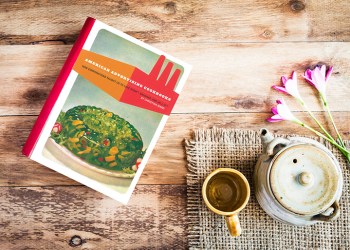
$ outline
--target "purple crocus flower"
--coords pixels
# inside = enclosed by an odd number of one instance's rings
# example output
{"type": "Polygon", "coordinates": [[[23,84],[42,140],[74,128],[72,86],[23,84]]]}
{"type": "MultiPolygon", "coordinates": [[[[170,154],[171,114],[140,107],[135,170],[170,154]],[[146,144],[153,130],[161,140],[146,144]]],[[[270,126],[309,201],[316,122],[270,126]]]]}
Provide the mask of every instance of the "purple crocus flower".
{"type": "Polygon", "coordinates": [[[297,76],[295,71],[293,71],[292,76],[293,77],[288,79],[284,76],[282,76],[281,79],[283,86],[279,86],[275,85],[271,87],[274,88],[274,89],[286,94],[288,94],[294,97],[300,101],[302,102],[302,99],[298,90],[297,85],[297,76]]]}
{"type": "Polygon", "coordinates": [[[279,99],[276,101],[277,105],[277,106],[272,108],[271,110],[274,115],[266,120],[269,122],[277,122],[287,120],[295,122],[301,124],[301,121],[296,118],[292,113],[287,105],[283,99],[279,99]]]}
{"type": "Polygon", "coordinates": [[[304,74],[304,78],[306,79],[309,84],[313,86],[318,90],[322,97],[325,97],[326,88],[326,84],[330,76],[333,71],[333,66],[329,67],[328,71],[326,73],[326,65],[322,65],[321,67],[317,66],[316,66],[314,70],[307,69],[304,74]]]}

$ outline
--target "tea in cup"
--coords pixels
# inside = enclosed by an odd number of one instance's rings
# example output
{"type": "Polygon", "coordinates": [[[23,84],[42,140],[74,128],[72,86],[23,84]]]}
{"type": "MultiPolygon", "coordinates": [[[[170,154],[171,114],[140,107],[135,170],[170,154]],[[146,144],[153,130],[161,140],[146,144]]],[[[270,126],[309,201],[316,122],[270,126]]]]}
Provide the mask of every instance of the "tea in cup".
{"type": "Polygon", "coordinates": [[[219,168],[208,175],[203,184],[202,189],[202,196],[207,207],[216,214],[225,216],[226,223],[230,233],[233,236],[239,236],[241,233],[241,229],[238,217],[238,213],[245,207],[248,202],[250,195],[250,187],[248,181],[242,173],[236,170],[229,168],[219,168]]]}

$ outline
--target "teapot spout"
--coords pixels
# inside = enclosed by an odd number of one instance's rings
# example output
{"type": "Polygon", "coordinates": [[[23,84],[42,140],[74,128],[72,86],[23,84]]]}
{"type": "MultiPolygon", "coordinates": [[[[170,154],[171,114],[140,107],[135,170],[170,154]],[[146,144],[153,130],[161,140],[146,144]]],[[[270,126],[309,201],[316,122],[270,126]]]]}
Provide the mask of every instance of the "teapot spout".
{"type": "Polygon", "coordinates": [[[267,145],[275,138],[273,136],[267,129],[263,128],[260,130],[261,140],[262,140],[263,152],[266,152],[267,145]]]}

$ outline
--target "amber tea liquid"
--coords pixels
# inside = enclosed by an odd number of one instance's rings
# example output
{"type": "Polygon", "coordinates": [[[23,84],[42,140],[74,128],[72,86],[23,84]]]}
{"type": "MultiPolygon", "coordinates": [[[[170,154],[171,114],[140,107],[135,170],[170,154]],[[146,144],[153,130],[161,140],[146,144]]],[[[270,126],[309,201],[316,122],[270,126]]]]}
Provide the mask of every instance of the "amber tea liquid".
{"type": "Polygon", "coordinates": [[[241,179],[241,178],[233,174],[229,173],[219,173],[211,178],[207,186],[207,196],[208,200],[212,206],[221,211],[228,212],[233,211],[240,207],[244,201],[246,196],[246,190],[245,185],[241,179]]]}

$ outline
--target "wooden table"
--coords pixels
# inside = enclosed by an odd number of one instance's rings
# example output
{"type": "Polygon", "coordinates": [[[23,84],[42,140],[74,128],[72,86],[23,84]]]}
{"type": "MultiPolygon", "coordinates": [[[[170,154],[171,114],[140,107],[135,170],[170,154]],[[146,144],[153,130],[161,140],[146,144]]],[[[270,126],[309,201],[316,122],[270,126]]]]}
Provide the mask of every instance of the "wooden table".
{"type": "MultiPolygon", "coordinates": [[[[299,77],[305,69],[317,63],[325,63],[335,68],[327,90],[331,108],[340,131],[346,140],[350,138],[350,84],[350,4],[347,0],[339,1],[267,1],[138,1],[46,1],[42,0],[6,1],[0,2],[0,132],[0,249],[66,249],[80,245],[84,249],[122,249],[126,248],[143,249],[181,249],[187,247],[186,228],[186,164],[183,143],[184,138],[190,138],[193,129],[213,127],[258,129],[264,126],[277,133],[309,133],[290,123],[267,124],[264,120],[270,116],[270,110],[276,98],[282,95],[269,88],[273,84],[279,83],[280,75],[289,75],[293,69],[298,71],[301,91],[310,107],[322,121],[325,117],[314,91],[299,77]],[[88,14],[193,65],[193,70],[151,157],[128,206],[124,206],[107,197],[32,161],[21,155],[21,149],[64,62],[88,14]]],[[[301,109],[291,98],[285,97],[294,111],[301,109]]],[[[297,113],[299,117],[308,120],[304,113],[297,113]]]]}

